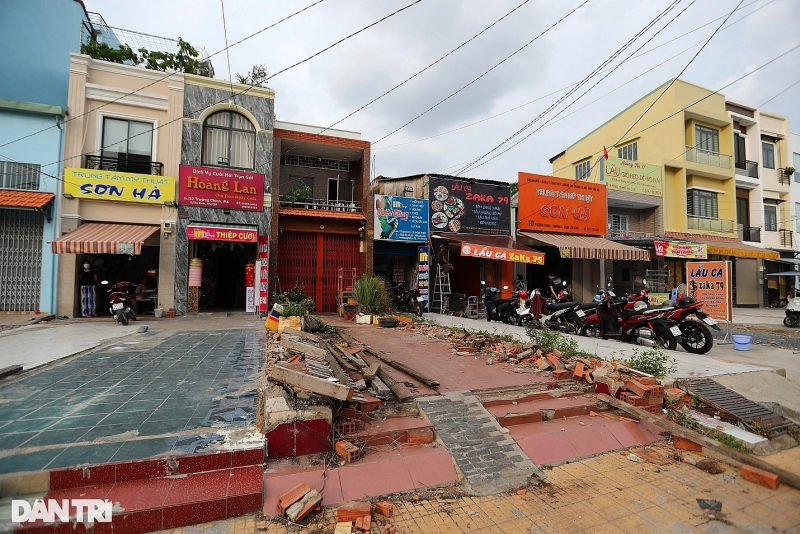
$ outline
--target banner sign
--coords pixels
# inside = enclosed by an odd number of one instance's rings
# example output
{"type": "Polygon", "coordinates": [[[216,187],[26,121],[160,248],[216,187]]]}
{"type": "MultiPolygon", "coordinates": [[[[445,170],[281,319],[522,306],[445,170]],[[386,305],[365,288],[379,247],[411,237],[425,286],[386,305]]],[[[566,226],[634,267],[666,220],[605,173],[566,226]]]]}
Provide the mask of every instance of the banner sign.
{"type": "Polygon", "coordinates": [[[383,195],[375,195],[374,225],[375,231],[375,240],[415,242],[427,243],[429,229],[428,220],[429,200],[383,195]]]}
{"type": "Polygon", "coordinates": [[[606,185],[520,172],[519,177],[519,210],[520,230],[602,236],[607,234],[607,212],[606,185]]]}
{"type": "Polygon", "coordinates": [[[651,306],[662,306],[665,302],[669,300],[671,295],[668,293],[649,293],[648,298],[651,306]]]}
{"type": "Polygon", "coordinates": [[[687,262],[687,292],[698,302],[703,301],[702,311],[718,320],[731,321],[732,314],[731,261],[708,261],[706,262],[687,262]]]}
{"type": "Polygon", "coordinates": [[[206,240],[236,242],[258,242],[258,232],[256,228],[252,229],[217,227],[213,227],[197,225],[189,225],[187,228],[187,238],[191,240],[206,240]]]}
{"type": "Polygon", "coordinates": [[[258,240],[257,263],[258,271],[256,274],[259,279],[258,311],[262,312],[268,312],[268,296],[269,274],[269,235],[259,235],[258,240]]]}
{"type": "Polygon", "coordinates": [[[662,170],[661,166],[635,161],[631,161],[616,157],[609,157],[604,164],[603,180],[609,189],[627,192],[662,197],[662,170]]]}
{"type": "Polygon", "coordinates": [[[76,168],[64,168],[64,194],[68,194],[74,197],[95,200],[103,200],[163,205],[165,202],[175,202],[175,177],[101,170],[76,168]]]}
{"type": "Polygon", "coordinates": [[[264,175],[262,174],[230,169],[180,165],[179,174],[179,205],[252,211],[262,211],[264,196],[264,175]]]}
{"type": "Polygon", "coordinates": [[[448,179],[431,176],[430,181],[430,223],[433,229],[444,232],[511,236],[510,185],[489,184],[448,179]]]}
{"type": "Polygon", "coordinates": [[[539,265],[544,265],[544,254],[533,251],[526,251],[465,243],[461,243],[461,255],[471,257],[482,258],[539,265]]]}
{"type": "Polygon", "coordinates": [[[677,242],[654,240],[654,246],[656,255],[662,257],[669,257],[691,259],[707,259],[707,244],[692,244],[677,242]]]}
{"type": "Polygon", "coordinates": [[[430,278],[430,265],[429,246],[420,246],[418,249],[418,264],[417,287],[421,297],[424,297],[424,302],[420,302],[424,313],[429,312],[430,303],[429,300],[430,278]]]}

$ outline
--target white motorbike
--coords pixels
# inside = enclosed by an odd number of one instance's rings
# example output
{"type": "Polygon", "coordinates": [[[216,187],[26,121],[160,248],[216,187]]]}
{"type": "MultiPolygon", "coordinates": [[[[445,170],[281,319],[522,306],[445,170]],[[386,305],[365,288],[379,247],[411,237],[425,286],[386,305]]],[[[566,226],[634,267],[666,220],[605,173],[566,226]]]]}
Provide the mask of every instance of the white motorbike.
{"type": "Polygon", "coordinates": [[[784,326],[792,328],[800,326],[800,290],[795,290],[795,295],[788,303],[785,309],[786,316],[783,321],[784,326]]]}

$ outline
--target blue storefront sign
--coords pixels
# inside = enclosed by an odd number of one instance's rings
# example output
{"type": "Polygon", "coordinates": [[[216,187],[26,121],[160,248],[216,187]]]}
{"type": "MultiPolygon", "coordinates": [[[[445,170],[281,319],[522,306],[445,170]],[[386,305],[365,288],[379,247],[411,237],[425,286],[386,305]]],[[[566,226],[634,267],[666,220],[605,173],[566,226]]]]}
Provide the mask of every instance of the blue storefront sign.
{"type": "Polygon", "coordinates": [[[420,199],[382,195],[375,195],[374,225],[375,231],[375,241],[419,242],[427,243],[429,227],[428,220],[429,201],[425,199],[420,199]]]}

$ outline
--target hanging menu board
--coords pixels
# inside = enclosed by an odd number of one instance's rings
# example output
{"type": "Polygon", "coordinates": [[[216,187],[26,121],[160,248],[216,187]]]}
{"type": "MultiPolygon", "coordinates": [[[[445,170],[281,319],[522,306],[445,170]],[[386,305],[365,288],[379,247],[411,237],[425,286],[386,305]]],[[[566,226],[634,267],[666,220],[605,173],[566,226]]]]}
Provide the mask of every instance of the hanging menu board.
{"type": "Polygon", "coordinates": [[[434,177],[430,177],[430,202],[429,206],[431,231],[474,234],[503,235],[507,236],[511,234],[510,197],[510,185],[491,184],[434,177]]]}

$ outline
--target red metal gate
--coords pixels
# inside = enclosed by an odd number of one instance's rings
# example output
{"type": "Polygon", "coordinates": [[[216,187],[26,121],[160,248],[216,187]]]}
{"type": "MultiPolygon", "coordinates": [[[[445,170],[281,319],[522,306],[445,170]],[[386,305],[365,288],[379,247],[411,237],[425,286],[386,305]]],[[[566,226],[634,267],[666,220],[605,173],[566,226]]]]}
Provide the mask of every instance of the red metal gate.
{"type": "Polygon", "coordinates": [[[304,293],[315,300],[316,312],[336,312],[338,308],[337,297],[337,276],[340,268],[354,268],[361,273],[361,260],[357,235],[330,234],[284,231],[279,239],[277,264],[281,291],[288,291],[296,282],[304,286],[304,293]]]}

